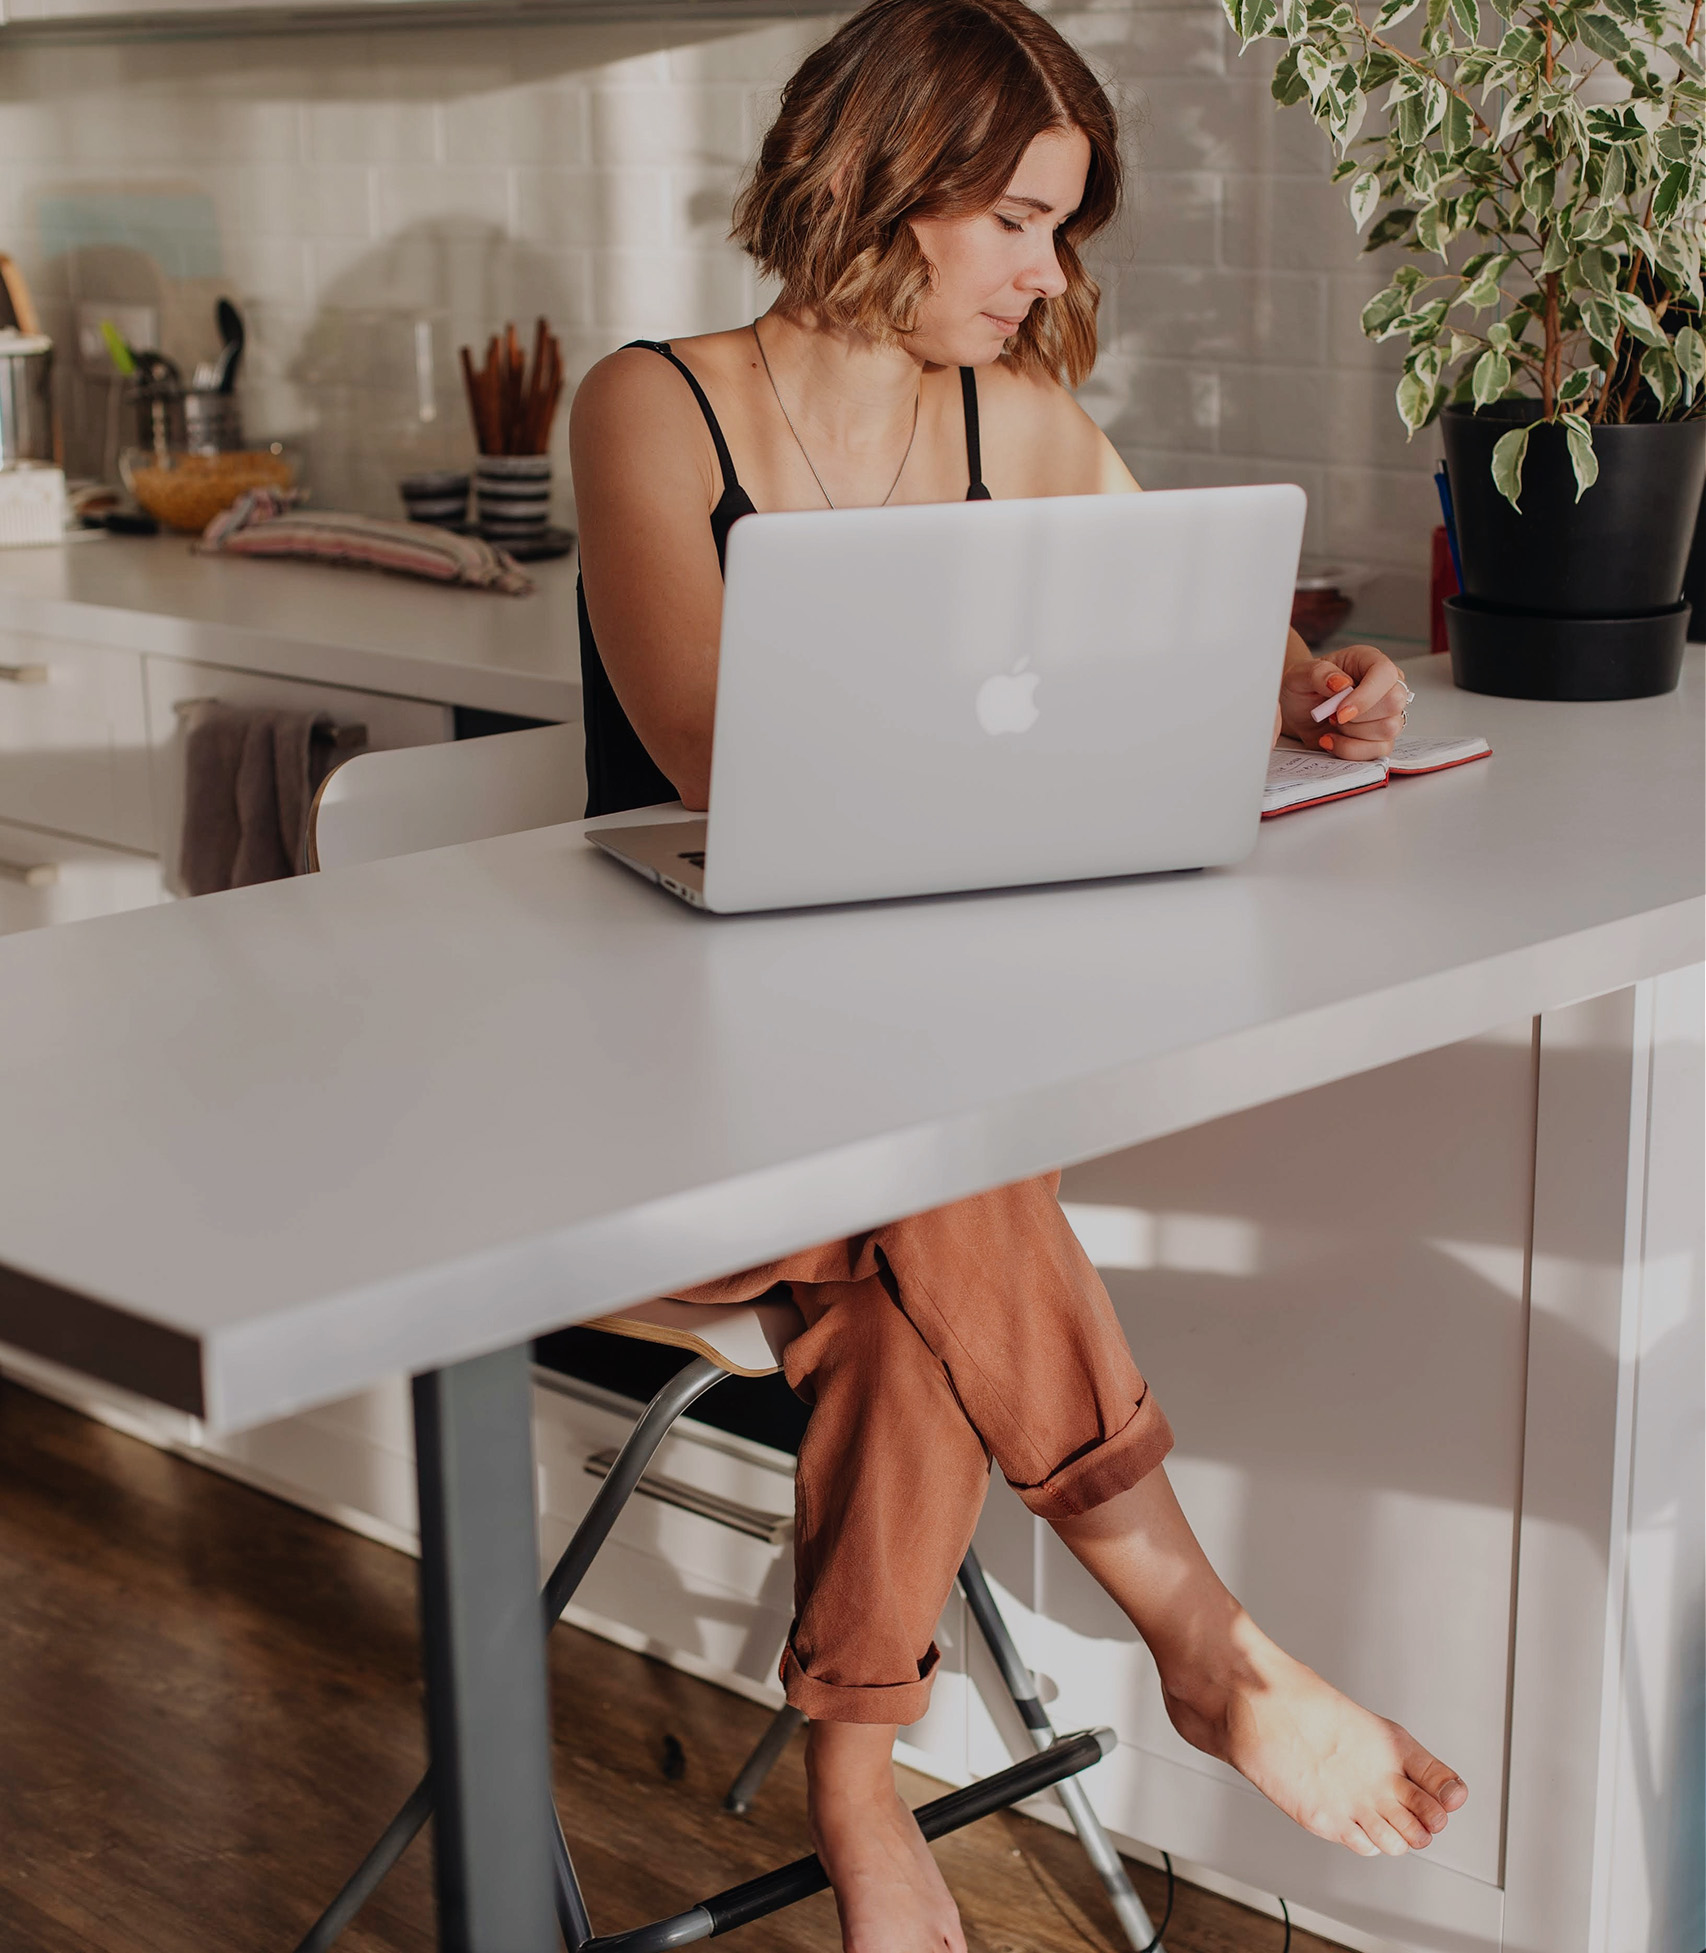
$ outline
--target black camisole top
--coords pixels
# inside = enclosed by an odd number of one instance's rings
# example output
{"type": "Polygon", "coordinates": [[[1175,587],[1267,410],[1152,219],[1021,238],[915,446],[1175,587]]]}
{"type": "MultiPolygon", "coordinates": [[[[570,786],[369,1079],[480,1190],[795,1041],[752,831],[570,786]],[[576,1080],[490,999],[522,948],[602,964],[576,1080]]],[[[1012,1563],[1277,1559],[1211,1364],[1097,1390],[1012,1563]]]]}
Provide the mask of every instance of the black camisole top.
{"type": "MultiPolygon", "coordinates": [[[[595,642],[582,587],[576,579],[588,791],[587,817],[675,800],[679,795],[642,745],[610,683],[595,642]]],[[[665,342],[631,342],[671,360],[687,382],[711,431],[724,489],[709,518],[720,567],[724,563],[728,534],[737,520],[757,509],[737,477],[724,435],[699,381],[665,342]]],[[[974,369],[961,368],[961,379],[969,478],[966,500],[991,499],[982,478],[977,396],[974,369]]]]}

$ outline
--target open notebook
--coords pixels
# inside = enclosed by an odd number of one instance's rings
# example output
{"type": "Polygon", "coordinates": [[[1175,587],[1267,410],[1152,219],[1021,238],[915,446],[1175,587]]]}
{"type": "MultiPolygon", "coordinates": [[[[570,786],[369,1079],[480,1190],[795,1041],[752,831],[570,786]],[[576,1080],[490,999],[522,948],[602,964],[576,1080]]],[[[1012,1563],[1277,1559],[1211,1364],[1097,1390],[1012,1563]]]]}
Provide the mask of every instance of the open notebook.
{"type": "Polygon", "coordinates": [[[1282,746],[1271,754],[1262,807],[1262,818],[1267,819],[1299,809],[1384,788],[1390,778],[1419,775],[1453,768],[1491,755],[1489,741],[1480,737],[1439,737],[1407,736],[1397,741],[1388,759],[1342,760],[1327,754],[1282,746]]]}

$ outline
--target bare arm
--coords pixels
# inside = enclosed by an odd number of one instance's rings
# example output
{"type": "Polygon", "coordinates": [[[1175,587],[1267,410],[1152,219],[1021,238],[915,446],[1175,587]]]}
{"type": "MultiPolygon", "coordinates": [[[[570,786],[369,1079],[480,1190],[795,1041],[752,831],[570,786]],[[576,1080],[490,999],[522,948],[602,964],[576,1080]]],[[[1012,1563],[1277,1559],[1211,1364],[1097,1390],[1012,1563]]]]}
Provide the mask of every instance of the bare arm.
{"type": "Polygon", "coordinates": [[[713,448],[698,408],[680,374],[653,352],[626,349],[597,364],[576,393],[570,420],[571,457],[580,530],[580,560],[588,611],[606,673],[641,742],[690,808],[704,810],[708,801],[723,583],[707,516],[723,490],[713,448]]]}
{"type": "Polygon", "coordinates": [[[978,370],[978,384],[985,476],[996,498],[1138,492],[1139,486],[1112,444],[1069,392],[1054,379],[1023,375],[1001,364],[978,370]]]}

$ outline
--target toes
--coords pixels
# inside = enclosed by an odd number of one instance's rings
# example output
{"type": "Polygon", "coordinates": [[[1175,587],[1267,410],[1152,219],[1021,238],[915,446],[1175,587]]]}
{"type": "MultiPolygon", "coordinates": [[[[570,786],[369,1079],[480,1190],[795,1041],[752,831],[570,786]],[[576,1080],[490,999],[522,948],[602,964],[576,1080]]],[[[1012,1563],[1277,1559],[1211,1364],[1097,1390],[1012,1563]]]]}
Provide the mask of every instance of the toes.
{"type": "Polygon", "coordinates": [[[1378,1812],[1367,1812],[1358,1820],[1358,1827],[1381,1854],[1393,1856],[1405,1855],[1411,1846],[1390,1821],[1378,1812]]]}
{"type": "MultiPolygon", "coordinates": [[[[1423,1849],[1431,1842],[1433,1834],[1426,1822],[1405,1805],[1399,1798],[1395,1797],[1391,1802],[1382,1807],[1381,1816],[1410,1849],[1423,1849]]],[[[1443,1827],[1443,1813],[1439,1822],[1443,1827]]]]}
{"type": "Polygon", "coordinates": [[[1437,1799],[1411,1780],[1406,1779],[1399,1785],[1398,1796],[1404,1807],[1432,1834],[1437,1834],[1446,1827],[1448,1815],[1437,1799]]]}
{"type": "Polygon", "coordinates": [[[1447,1765],[1432,1756],[1418,1745],[1414,1745],[1405,1762],[1406,1773],[1410,1780],[1431,1796],[1446,1813],[1455,1812],[1467,1801],[1468,1788],[1447,1765]]]}
{"type": "Polygon", "coordinates": [[[1359,1825],[1353,1824],[1341,1836],[1340,1842],[1357,1854],[1366,1857],[1374,1857],[1382,1855],[1378,1846],[1370,1839],[1359,1825]]]}

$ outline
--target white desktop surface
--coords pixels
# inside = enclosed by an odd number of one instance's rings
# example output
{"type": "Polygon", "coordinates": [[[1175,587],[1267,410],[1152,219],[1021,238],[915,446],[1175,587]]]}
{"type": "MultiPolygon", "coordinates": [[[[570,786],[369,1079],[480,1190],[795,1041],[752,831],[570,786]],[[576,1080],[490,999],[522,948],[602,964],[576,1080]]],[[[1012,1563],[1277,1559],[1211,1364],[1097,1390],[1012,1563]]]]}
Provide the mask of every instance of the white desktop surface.
{"type": "Polygon", "coordinates": [[[1249,861],[1215,873],[762,917],[716,918],[688,910],[587,847],[577,824],[0,940],[0,1339],[237,1428],[347,1393],[384,1375],[441,1366],[652,1294],[1050,1167],[1161,1135],[1700,960],[1702,952],[1702,656],[1691,651],[1682,691],[1665,699],[1591,706],[1493,700],[1454,692],[1442,660],[1413,660],[1415,730],[1487,733],[1493,759],[1266,824],[1249,861]]]}

